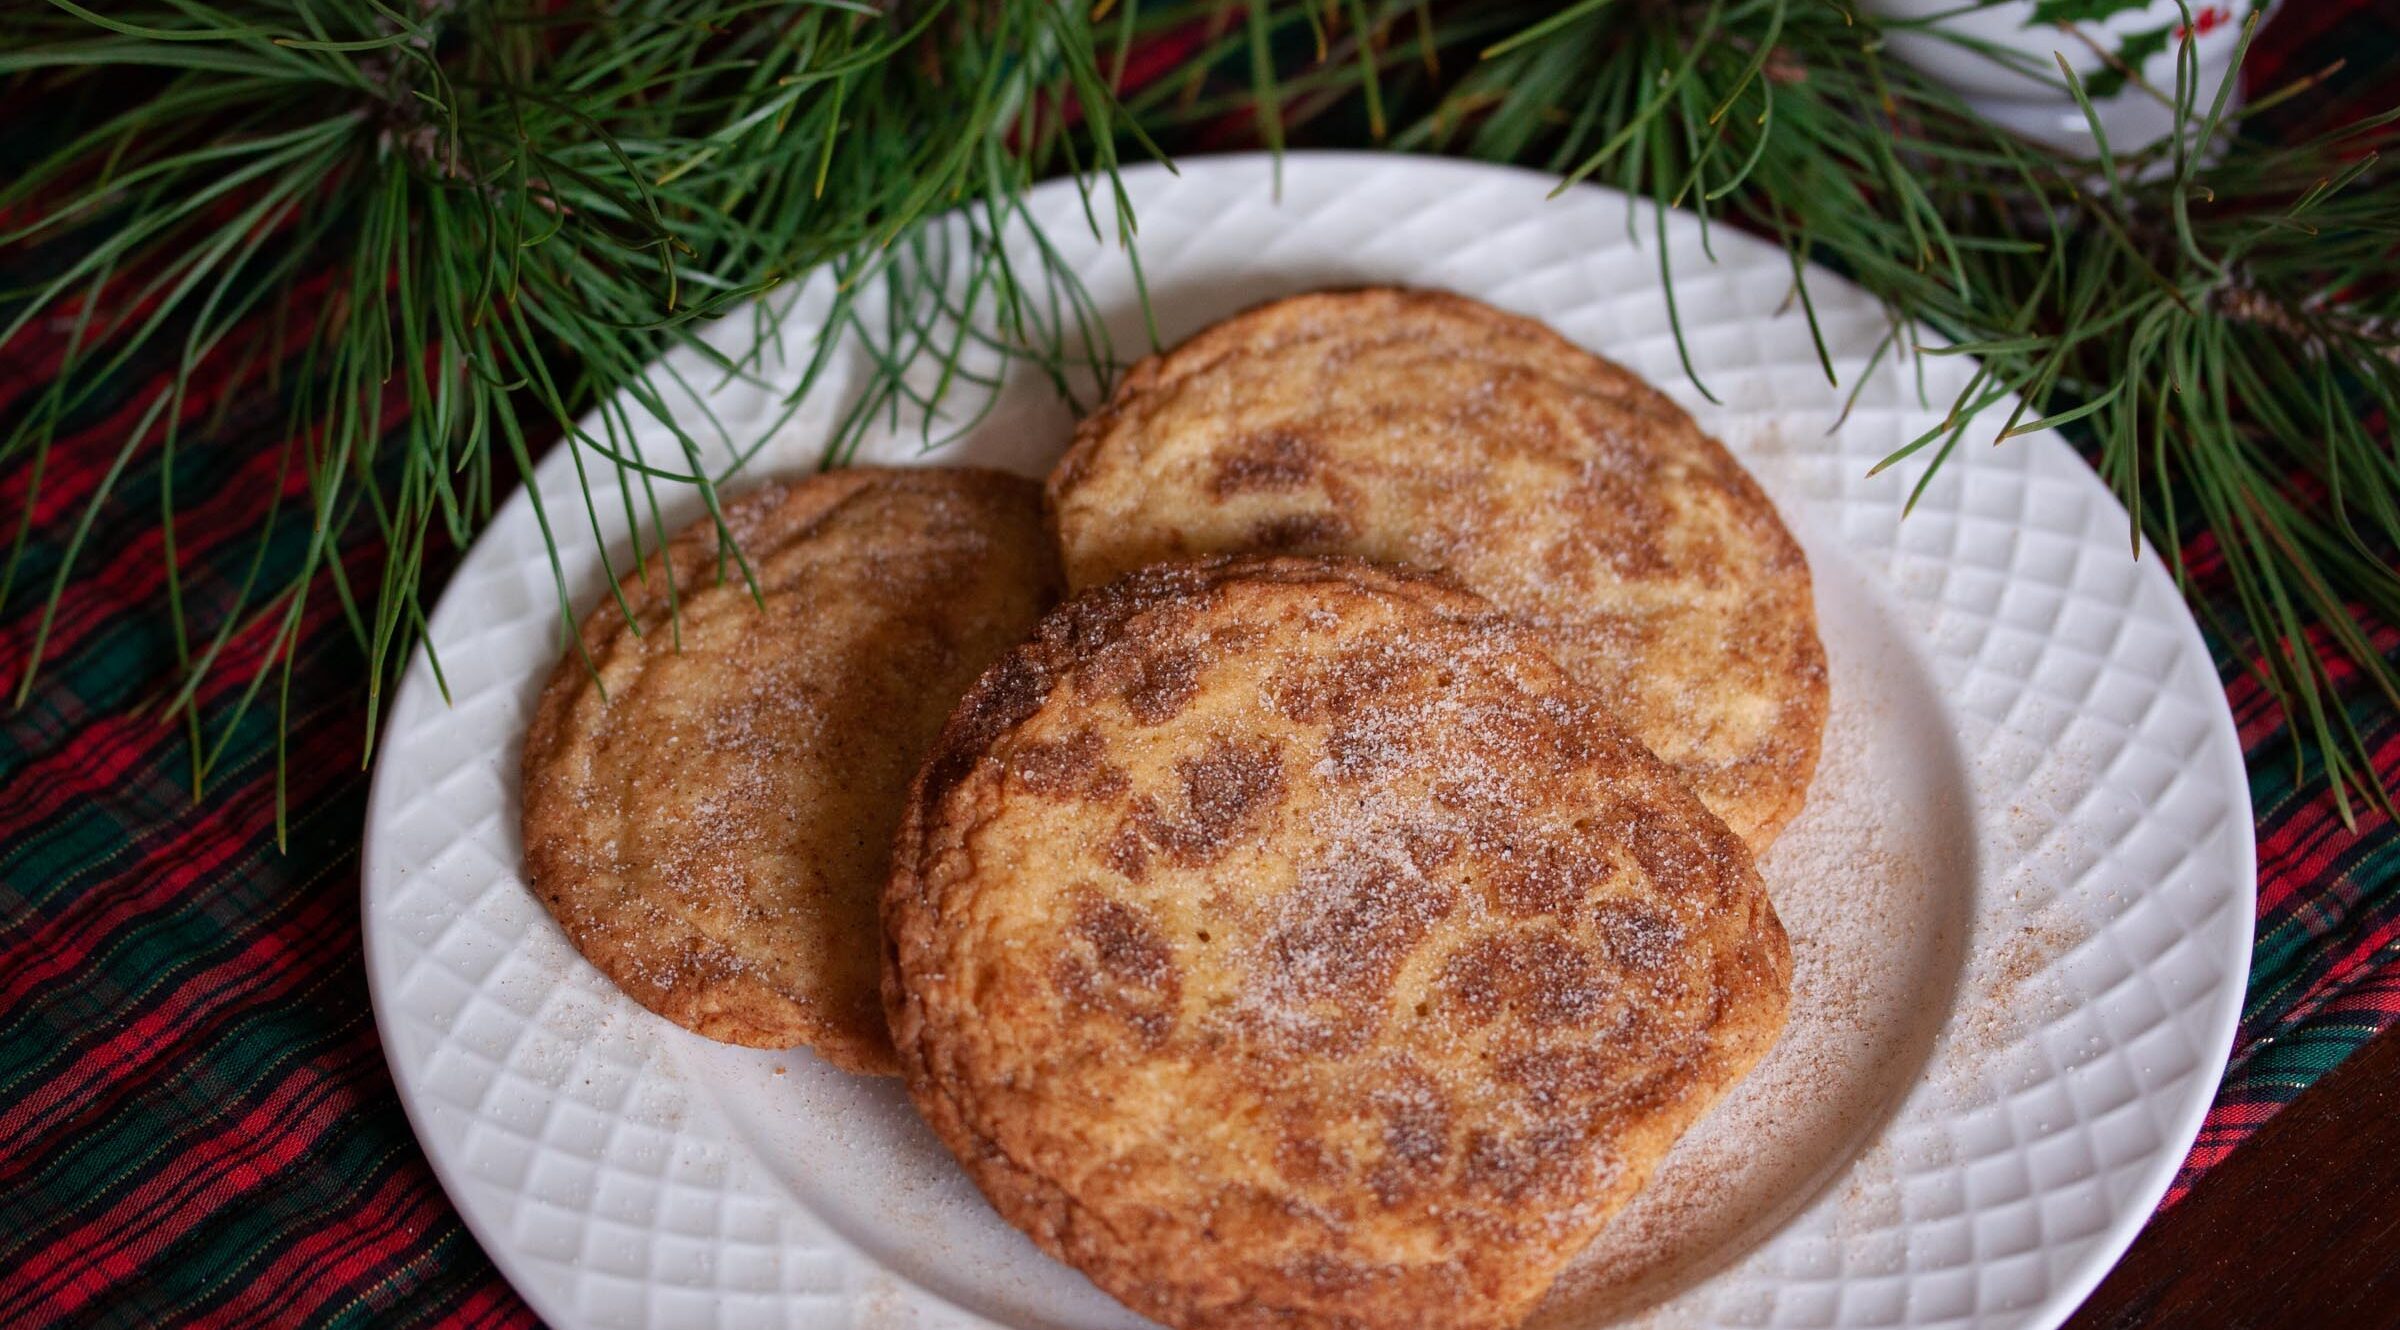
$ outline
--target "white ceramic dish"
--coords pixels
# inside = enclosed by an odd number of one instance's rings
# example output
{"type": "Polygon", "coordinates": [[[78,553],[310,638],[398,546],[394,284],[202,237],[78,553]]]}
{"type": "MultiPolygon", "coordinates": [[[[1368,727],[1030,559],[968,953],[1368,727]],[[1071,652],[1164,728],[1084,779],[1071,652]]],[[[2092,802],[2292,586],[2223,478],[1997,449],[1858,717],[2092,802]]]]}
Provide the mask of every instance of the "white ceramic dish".
{"type": "MultiPolygon", "coordinates": [[[[2042,16],[2059,7],[2026,0],[1989,0],[1980,7],[1949,0],[1867,0],[1868,11],[1887,21],[1887,49],[1958,93],[1976,112],[2028,138],[2087,155],[2097,151],[2090,120],[2056,70],[2060,60],[2075,71],[2112,150],[2121,155],[2155,143],[2173,133],[2178,120],[2170,103],[2177,90],[2177,66],[2188,20],[2197,70],[2193,100],[2204,117],[2230,72],[2245,22],[2252,13],[2268,19],[2281,0],[2116,0],[2101,6],[2064,6],[2103,13],[2064,23],[2042,16]],[[2016,69],[1953,38],[1966,40],[2022,63],[2016,69]],[[2139,74],[2139,81],[2109,77],[2128,70],[2139,74]]],[[[2237,118],[2242,99],[2238,85],[2228,104],[2228,122],[2237,118]]]]}
{"type": "MultiPolygon", "coordinates": [[[[1903,521],[1913,468],[1869,479],[1868,464],[1931,424],[1970,367],[1954,357],[1924,363],[1928,407],[1905,372],[1878,374],[1841,427],[1828,431],[1884,325],[1871,299],[1824,273],[1811,289],[1844,388],[1827,385],[1778,249],[1719,227],[1708,259],[1694,218],[1670,215],[1666,237],[1692,360],[1722,403],[1705,402],[1679,367],[1648,217],[1631,232],[1624,197],[1510,170],[1401,156],[1294,155],[1281,170],[1250,156],[1130,172],[1145,269],[1167,340],[1263,298],[1317,287],[1390,282],[1446,287],[1537,316],[1666,387],[1754,468],[1809,550],[1832,667],[1834,716],[1810,807],[1763,864],[1798,956],[1794,1021],[1774,1055],[1673,1154],[1658,1181],[1567,1276],[1536,1324],[1582,1328],[1625,1314],[1681,1326],[2054,1325],[2132,1239],[2196,1133],[2229,1045],[2245,979],[2253,906],[2251,819],[2239,747],[2204,645],[2155,557],[2129,559],[2125,514],[2059,438],[1962,448],[1903,521]]],[[[452,692],[446,705],[421,655],[395,701],[378,760],[364,861],[365,944],[377,1017],[401,1096],[438,1174],[482,1244],[540,1314],[557,1326],[1125,1326],[1136,1320],[996,1219],[914,1117],[896,1084],[848,1078],[807,1055],[715,1046],[640,1011],[575,954],[521,882],[516,751],[532,701],[560,646],[553,578],[528,494],[517,494],[465,559],[431,621],[452,692]]],[[[1062,446],[1071,417],[1043,384],[1019,375],[981,426],[941,456],[1040,472],[1062,446]]],[[[1145,341],[1125,254],[1091,235],[1072,190],[1051,184],[1030,205],[1127,348],[1145,341]]],[[[829,297],[822,280],[791,297],[782,384],[723,383],[694,357],[670,358],[733,431],[770,425],[829,297]]],[[[538,470],[578,611],[598,596],[600,540],[580,517],[571,455],[560,448],[538,470]]],[[[779,427],[749,474],[812,466],[858,360],[845,348],[826,387],[779,427]]],[[[607,540],[622,542],[624,518],[605,467],[593,473],[607,540]]],[[[904,461],[922,452],[906,427],[873,439],[866,455],[904,461]]],[[[654,426],[634,442],[669,461],[677,446],[654,426]]],[[[727,348],[756,335],[737,319],[711,332],[727,348]]]]}

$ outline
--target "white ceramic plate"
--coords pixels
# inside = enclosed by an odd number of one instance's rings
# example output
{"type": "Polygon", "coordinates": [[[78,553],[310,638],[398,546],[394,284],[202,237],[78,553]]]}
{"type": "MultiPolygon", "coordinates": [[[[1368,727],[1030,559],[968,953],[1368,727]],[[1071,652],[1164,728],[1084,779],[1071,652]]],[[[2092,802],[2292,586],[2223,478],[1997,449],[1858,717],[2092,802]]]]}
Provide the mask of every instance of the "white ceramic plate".
{"type": "MultiPolygon", "coordinates": [[[[1832,668],[1833,720],[1810,805],[1763,864],[1798,958],[1793,1022],[1773,1055],[1674,1152],[1657,1181],[1565,1277],[1536,1324],[1583,1328],[1623,1315],[1701,1326],[2052,1325],[2066,1315],[2134,1236],[2196,1133],[2228,1050],[2245,979],[2253,906],[2251,815],[2237,740],[2204,644],[2155,557],[2129,558],[2126,515],[2061,440],[2048,434],[1987,447],[1995,413],[1902,519],[1915,468],[1869,479],[1868,465],[1936,420],[1971,367],[1958,357],[1926,360],[1922,401],[1910,373],[1885,369],[1836,429],[1841,401],[1885,327],[1870,298],[1821,272],[1810,288],[1843,388],[1826,383],[1779,249],[1738,234],[1671,214],[1666,236],[1692,362],[1722,403],[1704,401],[1679,366],[1647,210],[1632,230],[1623,196],[1511,170],[1389,155],[1293,155],[1281,169],[1251,156],[1129,172],[1146,274],[1166,340],[1265,298],[1326,286],[1395,282],[1449,288],[1536,316],[1660,383],[1753,467],[1808,549],[1832,668]]],[[[538,1312],[557,1326],[1127,1326],[1141,1323],[996,1219],[915,1117],[895,1083],[848,1078],[812,1057],[717,1046],[642,1012],[576,955],[522,883],[517,751],[532,702],[560,647],[553,577],[529,495],[519,492],[463,561],[430,624],[451,688],[445,704],[421,654],[394,704],[375,775],[363,868],[367,958],[378,1023],[413,1127],[474,1234],[538,1312]]],[[[774,428],[750,475],[812,466],[861,360],[845,346],[823,391],[774,426],[831,293],[821,280],[794,295],[757,384],[669,358],[732,431],[774,428]]],[[[1146,342],[1125,251],[1092,235],[1071,187],[1050,184],[1030,204],[1126,349],[1146,342]]],[[[1042,472],[1065,441],[1071,418],[1046,385],[1020,374],[987,419],[941,457],[1042,472]]],[[[565,447],[537,473],[578,612],[598,598],[602,539],[624,550],[624,511],[607,467],[592,472],[605,537],[588,529],[565,447]]],[[[889,461],[922,457],[921,433],[904,421],[864,454],[889,461]]],[[[634,440],[646,455],[676,465],[676,444],[653,425],[634,440]]],[[[760,323],[736,318],[711,333],[727,349],[751,344],[760,323]]]]}

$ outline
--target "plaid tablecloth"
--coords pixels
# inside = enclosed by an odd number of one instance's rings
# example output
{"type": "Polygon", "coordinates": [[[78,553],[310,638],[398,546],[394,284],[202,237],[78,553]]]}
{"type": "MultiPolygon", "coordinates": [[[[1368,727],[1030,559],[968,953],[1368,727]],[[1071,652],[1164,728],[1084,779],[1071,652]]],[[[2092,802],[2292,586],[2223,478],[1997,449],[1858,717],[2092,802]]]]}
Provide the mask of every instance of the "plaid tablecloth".
{"type": "MultiPolygon", "coordinates": [[[[37,685],[0,723],[0,1325],[160,1323],[530,1323],[533,1318],[463,1228],[406,1126],[372,1025],[361,960],[356,873],[364,802],[362,664],[348,632],[314,623],[288,677],[289,850],[275,848],[276,725],[272,707],[256,709],[229,735],[207,799],[193,800],[187,734],[157,719],[177,680],[158,555],[160,490],[171,478],[190,577],[183,592],[202,620],[233,599],[272,489],[286,403],[274,382],[256,374],[193,394],[192,416],[225,413],[215,433],[180,450],[170,479],[154,449],[133,458],[99,512],[86,555],[72,572],[37,685]]],[[[2258,946],[2238,1046],[2216,1104],[2168,1203],[2268,1117],[2400,1012],[2400,830],[2371,815],[2351,834],[2321,785],[2295,785],[2291,734],[2228,643],[2212,644],[2249,759],[2259,841],[2258,946]]],[[[2266,84],[2346,58],[2323,93],[2282,109],[2265,132],[2299,135],[2400,84],[2400,15],[2372,0],[2295,0],[2263,36],[2252,70],[2266,84]]],[[[125,367],[121,393],[80,410],[40,489],[35,529],[58,534],[102,482],[124,432],[172,368],[155,352],[125,367]]],[[[0,352],[0,424],[42,380],[58,349],[36,336],[0,352]]],[[[16,685],[41,615],[38,590],[0,606],[0,684],[16,685]]],[[[2400,785],[2400,719],[2353,686],[2349,704],[2387,779],[2400,785]]],[[[44,589],[56,574],[61,545],[44,539],[29,548],[17,585],[44,589]]],[[[28,500],[25,467],[8,466],[0,509],[13,522],[28,500]]],[[[38,122],[5,130],[0,160],[41,147],[38,122]]],[[[266,553],[270,570],[298,565],[296,532],[266,553]]],[[[211,688],[230,691],[247,672],[236,659],[211,688]]],[[[2400,653],[2400,628],[2377,625],[2379,645],[2400,653]]],[[[252,632],[232,650],[253,660],[266,641],[252,632]]],[[[348,550],[355,571],[373,568],[377,549],[348,550]]],[[[309,602],[329,620],[337,599],[322,587],[309,602]]],[[[2203,578],[2204,595],[2230,597],[2220,578],[2203,578]]],[[[0,289],[20,286],[25,273],[0,271],[0,289]]]]}

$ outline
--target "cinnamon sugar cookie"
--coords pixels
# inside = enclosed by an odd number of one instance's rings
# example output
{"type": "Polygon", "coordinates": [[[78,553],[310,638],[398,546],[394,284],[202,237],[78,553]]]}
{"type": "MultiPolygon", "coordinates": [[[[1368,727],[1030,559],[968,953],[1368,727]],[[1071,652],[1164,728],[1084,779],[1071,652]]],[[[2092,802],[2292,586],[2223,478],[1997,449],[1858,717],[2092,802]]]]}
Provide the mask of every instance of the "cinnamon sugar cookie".
{"type": "Polygon", "coordinates": [[[1744,845],[1513,620],[1445,580],[1345,560],[1246,558],[1148,568],[1067,604],[981,678],[944,729],[911,795],[885,900],[886,999],[894,1042],[916,1106],[1003,1216],[1137,1311],[1184,1330],[1478,1330],[1515,1324],[1694,1120],[1768,1048],[1781,1028],[1791,972],[1788,946],[1744,845]]]}
{"type": "Polygon", "coordinates": [[[1082,590],[1150,562],[1211,552],[1274,551],[1344,554],[1447,571],[1542,634],[1562,662],[1591,687],[1757,851],[1799,810],[1817,759],[1828,699],[1805,559],[1762,490],[1722,446],[1651,385],[1535,323],[1447,293],[1379,289],[1299,296],[1245,312],[1132,369],[1107,405],[1083,423],[1047,491],[1071,587],[1082,590]]]}
{"type": "Polygon", "coordinates": [[[523,829],[531,884],[576,946],[636,1001],[716,1040],[762,1047],[812,1046],[841,1068],[887,1074],[895,1070],[878,997],[878,901],[908,783],[941,723],[978,671],[1022,637],[1057,594],[1058,574],[1032,482],[990,471],[859,468],[768,487],[726,508],[726,518],[754,572],[762,608],[705,521],[683,533],[623,586],[640,635],[608,598],[585,619],[581,639],[598,677],[570,650],[550,678],[525,744],[523,829]]]}

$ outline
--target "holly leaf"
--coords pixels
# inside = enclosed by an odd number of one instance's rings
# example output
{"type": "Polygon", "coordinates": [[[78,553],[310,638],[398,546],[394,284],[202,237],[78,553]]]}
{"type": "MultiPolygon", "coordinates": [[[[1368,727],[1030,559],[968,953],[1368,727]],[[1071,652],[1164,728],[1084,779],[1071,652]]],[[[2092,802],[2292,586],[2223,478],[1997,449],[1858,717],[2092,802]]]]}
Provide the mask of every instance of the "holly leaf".
{"type": "Polygon", "coordinates": [[[2150,0],[2038,0],[2028,26],[2062,23],[2099,21],[2119,13],[2143,10],[2150,0]]]}
{"type": "Polygon", "coordinates": [[[2116,63],[2105,66],[2088,76],[2084,82],[2086,95],[2095,100],[2111,97],[2121,91],[2127,81],[2127,70],[2139,72],[2148,59],[2166,50],[2175,28],[2170,25],[2153,30],[2128,34],[2121,41],[2116,54],[2116,63]]]}

